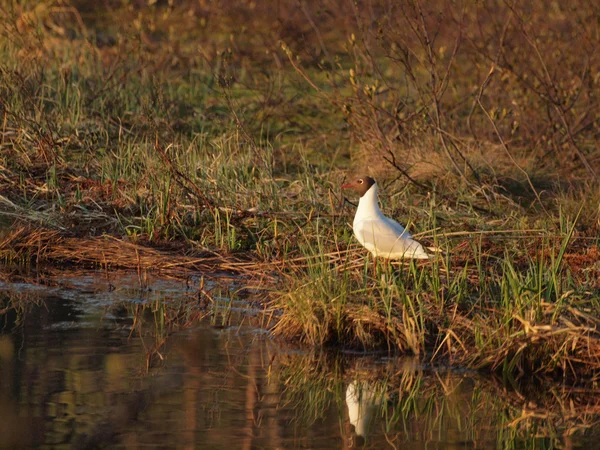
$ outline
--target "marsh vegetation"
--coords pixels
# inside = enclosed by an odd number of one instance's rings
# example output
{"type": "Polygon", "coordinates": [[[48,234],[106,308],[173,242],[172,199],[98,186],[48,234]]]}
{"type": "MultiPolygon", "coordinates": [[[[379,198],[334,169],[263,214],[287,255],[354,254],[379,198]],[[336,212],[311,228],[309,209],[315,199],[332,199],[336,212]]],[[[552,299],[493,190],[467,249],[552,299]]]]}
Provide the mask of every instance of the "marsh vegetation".
{"type": "Polygon", "coordinates": [[[0,6],[0,209],[3,231],[0,246],[4,280],[50,279],[58,268],[124,269],[183,277],[197,271],[209,276],[236,275],[261,292],[274,334],[311,345],[416,354],[424,361],[498,372],[507,377],[542,375],[571,382],[597,383],[600,372],[600,266],[598,245],[600,226],[600,127],[598,6],[583,1],[562,5],[536,1],[522,5],[509,2],[351,2],[343,0],[312,2],[173,2],[109,1],[97,3],[62,1],[9,1],[0,6]],[[346,175],[368,171],[381,185],[382,208],[409,228],[420,241],[443,250],[432,262],[398,264],[370,273],[368,254],[353,241],[349,224],[354,210],[339,189],[346,175]]]}

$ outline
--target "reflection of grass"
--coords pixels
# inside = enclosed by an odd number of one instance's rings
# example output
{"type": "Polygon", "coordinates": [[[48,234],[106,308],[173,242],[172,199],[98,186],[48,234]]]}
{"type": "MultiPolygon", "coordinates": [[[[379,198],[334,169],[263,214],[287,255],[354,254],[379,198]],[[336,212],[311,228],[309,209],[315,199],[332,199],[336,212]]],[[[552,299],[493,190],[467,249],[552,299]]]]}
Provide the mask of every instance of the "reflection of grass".
{"type": "MultiPolygon", "coordinates": [[[[528,8],[482,3],[459,11],[454,3],[407,4],[405,8],[365,8],[360,4],[278,2],[277,12],[266,2],[224,2],[175,2],[171,5],[126,2],[91,5],[76,1],[60,7],[49,1],[20,3],[1,9],[0,68],[0,215],[19,221],[0,243],[0,259],[12,267],[34,262],[159,271],[180,277],[184,270],[242,273],[280,291],[274,302],[283,312],[275,331],[310,343],[382,348],[425,354],[473,367],[499,369],[510,375],[532,370],[559,375],[598,376],[598,183],[593,175],[599,159],[594,111],[598,110],[596,33],[566,9],[555,8],[550,15],[544,2],[534,1],[528,8]],[[412,264],[371,277],[362,251],[354,250],[338,186],[348,168],[372,173],[380,181],[384,210],[423,232],[419,238],[443,248],[445,253],[430,263],[412,264]],[[579,53],[556,31],[567,28],[582,45],[579,53]]],[[[579,14],[598,17],[590,5],[580,5],[579,14]]]]}
{"type": "Polygon", "coordinates": [[[222,296],[220,290],[207,289],[202,279],[197,289],[197,295],[178,296],[174,298],[162,295],[141,303],[126,302],[120,305],[116,304],[112,308],[125,308],[132,319],[130,334],[139,338],[143,347],[146,360],[146,371],[163,361],[168,339],[176,332],[194,325],[200,320],[207,318],[214,327],[227,327],[233,324],[237,325],[232,318],[232,304],[234,298],[231,292],[226,292],[227,296],[222,296]]]}
{"type": "MultiPolygon", "coordinates": [[[[291,355],[284,359],[279,373],[287,390],[285,395],[289,404],[296,405],[297,420],[310,424],[320,419],[331,403],[336,403],[342,412],[340,419],[341,424],[348,422],[347,409],[356,405],[347,404],[346,387],[350,383],[369,395],[363,407],[375,405],[368,429],[367,443],[374,446],[378,443],[428,441],[452,442],[456,439],[472,441],[482,445],[494,445],[495,441],[500,448],[531,448],[544,443],[553,447],[560,445],[575,432],[598,426],[599,404],[596,394],[564,391],[560,386],[549,386],[529,392],[510,389],[479,378],[451,373],[425,374],[414,361],[390,362],[387,366],[364,359],[356,361],[321,355],[291,355]]],[[[346,438],[354,432],[348,428],[342,435],[346,438]]]]}
{"type": "Polygon", "coordinates": [[[16,326],[21,325],[29,312],[31,312],[33,308],[39,307],[43,302],[40,296],[32,293],[8,293],[0,292],[0,329],[9,332],[16,326]]]}

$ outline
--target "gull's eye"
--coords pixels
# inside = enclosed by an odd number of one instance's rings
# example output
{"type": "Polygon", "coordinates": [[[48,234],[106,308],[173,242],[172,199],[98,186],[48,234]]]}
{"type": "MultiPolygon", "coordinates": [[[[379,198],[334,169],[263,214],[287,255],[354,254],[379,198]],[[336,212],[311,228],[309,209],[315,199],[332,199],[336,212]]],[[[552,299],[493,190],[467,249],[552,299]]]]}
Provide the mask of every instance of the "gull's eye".
{"type": "Polygon", "coordinates": [[[359,179],[358,182],[359,184],[363,184],[363,180],[361,179],[359,179]]]}

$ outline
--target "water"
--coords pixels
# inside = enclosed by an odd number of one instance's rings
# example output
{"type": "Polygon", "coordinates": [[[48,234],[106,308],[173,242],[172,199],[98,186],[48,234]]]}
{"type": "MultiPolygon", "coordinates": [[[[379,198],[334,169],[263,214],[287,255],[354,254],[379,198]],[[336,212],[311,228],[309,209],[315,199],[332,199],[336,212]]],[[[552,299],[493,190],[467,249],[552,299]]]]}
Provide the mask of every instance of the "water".
{"type": "Polygon", "coordinates": [[[273,340],[258,326],[264,320],[247,299],[231,300],[208,283],[202,289],[211,291],[215,300],[207,301],[197,296],[198,281],[138,280],[134,275],[107,281],[101,276],[64,276],[58,286],[44,288],[29,284],[0,284],[0,310],[10,303],[18,308],[5,313],[0,320],[0,448],[198,448],[202,449],[367,448],[453,449],[458,448],[600,448],[600,429],[586,426],[598,420],[598,398],[593,392],[574,392],[551,385],[541,393],[532,387],[508,388],[497,380],[463,371],[425,368],[414,359],[367,357],[310,351],[273,340]]]}

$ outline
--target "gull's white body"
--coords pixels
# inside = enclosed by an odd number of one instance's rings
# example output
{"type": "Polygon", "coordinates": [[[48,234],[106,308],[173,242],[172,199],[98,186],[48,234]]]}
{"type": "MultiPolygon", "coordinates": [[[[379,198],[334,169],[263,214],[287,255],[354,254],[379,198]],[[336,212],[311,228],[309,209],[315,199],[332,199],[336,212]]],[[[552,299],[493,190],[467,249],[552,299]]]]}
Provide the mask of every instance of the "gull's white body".
{"type": "Polygon", "coordinates": [[[418,259],[428,259],[429,255],[425,251],[421,244],[414,240],[404,227],[394,220],[383,215],[378,204],[378,189],[375,182],[360,199],[353,223],[353,231],[358,241],[376,257],[391,259],[413,258],[418,259]]]}

